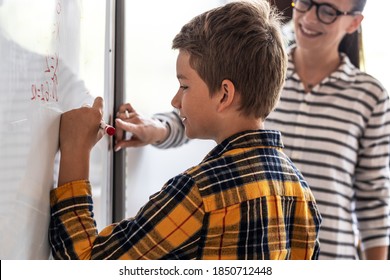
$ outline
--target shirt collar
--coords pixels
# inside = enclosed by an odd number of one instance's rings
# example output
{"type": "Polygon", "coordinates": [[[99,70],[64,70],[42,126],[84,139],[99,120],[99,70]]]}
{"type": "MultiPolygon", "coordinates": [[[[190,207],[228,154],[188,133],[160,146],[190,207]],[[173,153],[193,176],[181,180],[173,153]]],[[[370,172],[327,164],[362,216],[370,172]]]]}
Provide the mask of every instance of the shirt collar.
{"type": "Polygon", "coordinates": [[[255,147],[261,146],[269,148],[283,148],[283,144],[281,138],[281,132],[274,130],[251,130],[238,133],[229,137],[223,141],[212,150],[210,152],[205,158],[204,161],[207,161],[219,157],[226,152],[235,149],[255,147]]]}
{"type": "MultiPolygon", "coordinates": [[[[356,69],[357,69],[352,63],[346,54],[340,52],[341,62],[338,68],[328,77],[329,81],[333,83],[338,81],[340,80],[344,82],[350,83],[354,83],[356,79],[356,69]]],[[[287,53],[288,51],[288,59],[287,78],[291,77],[296,71],[295,70],[295,66],[293,60],[293,52],[297,45],[293,45],[288,48],[287,53]]]]}

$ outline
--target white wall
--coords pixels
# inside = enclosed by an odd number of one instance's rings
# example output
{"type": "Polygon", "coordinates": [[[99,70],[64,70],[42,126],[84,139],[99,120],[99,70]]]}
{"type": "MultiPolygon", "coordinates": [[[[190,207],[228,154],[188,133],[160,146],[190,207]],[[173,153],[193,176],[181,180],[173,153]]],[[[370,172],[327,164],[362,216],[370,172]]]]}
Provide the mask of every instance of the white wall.
{"type": "MultiPolygon", "coordinates": [[[[126,1],[126,101],[131,103],[136,110],[148,115],[159,112],[163,112],[172,110],[170,102],[177,90],[179,85],[176,76],[175,66],[177,53],[171,49],[171,44],[174,37],[180,30],[182,26],[195,16],[211,8],[218,6],[224,2],[223,0],[173,0],[163,1],[154,0],[150,1],[126,1]]],[[[127,150],[127,190],[126,217],[133,216],[148,199],[150,195],[159,190],[167,180],[188,168],[200,162],[203,158],[215,145],[213,141],[194,140],[182,147],[168,150],[160,150],[151,146],[147,147],[127,150]]]]}
{"type": "Polygon", "coordinates": [[[365,57],[366,71],[380,81],[390,93],[390,83],[389,74],[390,56],[388,38],[390,33],[387,21],[388,21],[388,13],[390,10],[390,1],[386,0],[378,0],[374,1],[367,1],[367,3],[364,12],[365,17],[362,23],[363,35],[363,42],[365,57]]]}

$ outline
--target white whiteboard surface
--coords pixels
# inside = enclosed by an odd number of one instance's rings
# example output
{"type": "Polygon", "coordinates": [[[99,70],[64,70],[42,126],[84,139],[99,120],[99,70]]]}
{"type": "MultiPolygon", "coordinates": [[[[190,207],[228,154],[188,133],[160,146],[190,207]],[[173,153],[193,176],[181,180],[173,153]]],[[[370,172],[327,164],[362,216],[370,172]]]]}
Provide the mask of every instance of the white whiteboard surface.
{"type": "MultiPolygon", "coordinates": [[[[109,78],[111,69],[108,57],[111,44],[107,44],[109,19],[110,0],[0,0],[0,184],[0,259],[50,259],[48,239],[49,211],[49,192],[56,184],[58,165],[58,132],[61,113],[87,103],[91,104],[95,96],[103,96],[106,101],[111,99],[112,93],[109,78]]],[[[109,193],[110,169],[110,153],[111,139],[105,137],[93,151],[91,159],[91,176],[98,224],[102,227],[110,221],[110,197],[109,193]]],[[[111,104],[105,103],[105,120],[108,121],[111,104]]]]}

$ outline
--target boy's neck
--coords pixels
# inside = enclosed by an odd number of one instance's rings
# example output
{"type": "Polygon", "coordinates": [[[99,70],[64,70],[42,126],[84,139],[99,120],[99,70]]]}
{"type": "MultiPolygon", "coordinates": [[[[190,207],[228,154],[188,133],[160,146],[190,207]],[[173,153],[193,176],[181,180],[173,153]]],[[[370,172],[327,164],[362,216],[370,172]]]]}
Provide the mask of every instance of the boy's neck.
{"type": "Polygon", "coordinates": [[[244,131],[265,129],[264,128],[264,122],[260,119],[246,118],[242,117],[238,117],[234,119],[234,120],[221,122],[219,126],[218,131],[214,140],[218,144],[219,144],[224,140],[233,135],[244,131]]]}

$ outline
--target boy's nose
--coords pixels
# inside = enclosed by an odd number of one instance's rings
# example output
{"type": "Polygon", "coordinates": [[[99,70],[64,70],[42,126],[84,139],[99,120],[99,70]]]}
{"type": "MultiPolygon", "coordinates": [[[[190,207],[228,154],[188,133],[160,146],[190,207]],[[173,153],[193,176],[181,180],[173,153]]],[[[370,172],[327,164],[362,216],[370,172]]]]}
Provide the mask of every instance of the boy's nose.
{"type": "Polygon", "coordinates": [[[179,90],[173,98],[171,102],[171,104],[174,108],[179,109],[180,109],[181,105],[180,106],[181,102],[180,92],[179,90]]]}

